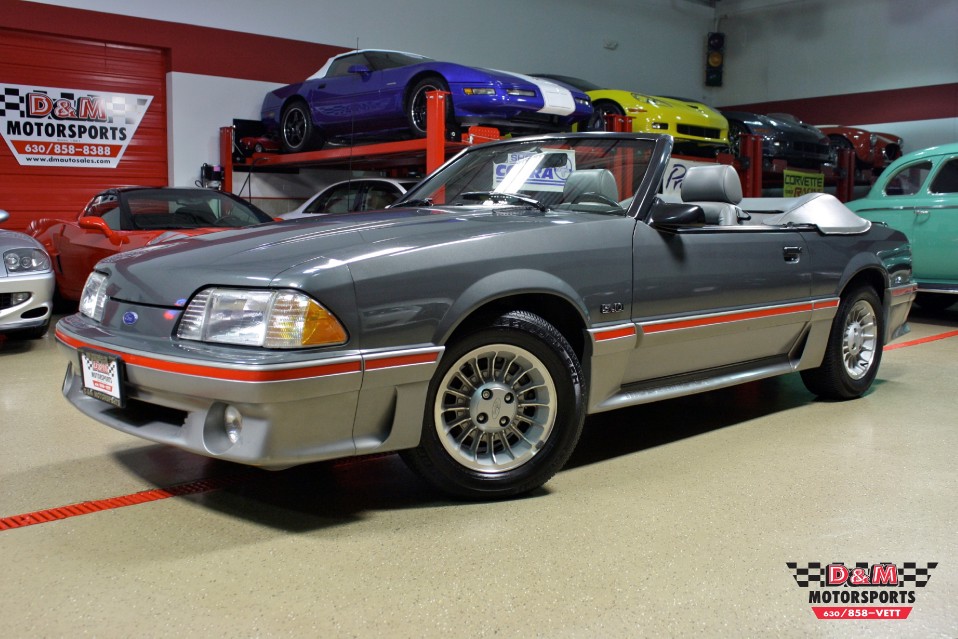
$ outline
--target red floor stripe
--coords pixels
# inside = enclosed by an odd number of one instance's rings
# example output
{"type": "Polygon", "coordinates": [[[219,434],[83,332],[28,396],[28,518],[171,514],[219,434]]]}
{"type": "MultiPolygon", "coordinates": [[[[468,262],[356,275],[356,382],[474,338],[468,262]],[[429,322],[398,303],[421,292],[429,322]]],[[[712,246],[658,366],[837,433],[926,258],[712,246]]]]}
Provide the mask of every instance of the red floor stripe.
{"type": "Polygon", "coordinates": [[[0,518],[0,531],[9,530],[97,512],[145,503],[175,497],[196,494],[220,489],[240,482],[249,477],[248,473],[218,478],[199,480],[163,489],[154,489],[123,496],[83,502],[60,507],[0,518]]]}
{"type": "Polygon", "coordinates": [[[890,345],[884,347],[884,350],[891,350],[918,345],[931,342],[958,336],[958,330],[926,337],[899,343],[890,345]]]}

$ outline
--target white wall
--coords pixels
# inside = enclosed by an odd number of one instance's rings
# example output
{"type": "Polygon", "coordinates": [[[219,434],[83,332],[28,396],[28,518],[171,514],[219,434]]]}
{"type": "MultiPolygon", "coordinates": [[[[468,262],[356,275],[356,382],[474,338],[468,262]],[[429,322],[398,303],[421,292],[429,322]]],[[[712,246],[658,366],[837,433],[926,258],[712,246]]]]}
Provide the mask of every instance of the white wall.
{"type": "Polygon", "coordinates": [[[711,91],[716,104],[746,103],[843,94],[958,82],[958,0],[722,0],[717,11],[720,29],[726,33],[725,86],[711,91]]]}

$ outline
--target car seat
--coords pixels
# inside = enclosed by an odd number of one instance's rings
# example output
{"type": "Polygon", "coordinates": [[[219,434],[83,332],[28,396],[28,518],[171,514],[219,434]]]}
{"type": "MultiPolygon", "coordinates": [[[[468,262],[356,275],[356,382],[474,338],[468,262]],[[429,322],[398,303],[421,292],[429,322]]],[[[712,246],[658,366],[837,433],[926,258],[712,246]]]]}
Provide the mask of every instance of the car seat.
{"type": "Polygon", "coordinates": [[[748,219],[748,215],[738,205],[742,199],[742,187],[737,173],[731,165],[714,165],[708,166],[700,165],[690,167],[682,181],[681,196],[683,203],[700,206],[705,213],[706,223],[710,225],[735,225],[741,220],[748,219]]]}
{"type": "Polygon", "coordinates": [[[565,182],[563,189],[562,202],[566,204],[588,202],[605,204],[607,209],[609,204],[616,205],[619,198],[617,183],[612,173],[606,169],[586,169],[574,171],[565,182]]]}

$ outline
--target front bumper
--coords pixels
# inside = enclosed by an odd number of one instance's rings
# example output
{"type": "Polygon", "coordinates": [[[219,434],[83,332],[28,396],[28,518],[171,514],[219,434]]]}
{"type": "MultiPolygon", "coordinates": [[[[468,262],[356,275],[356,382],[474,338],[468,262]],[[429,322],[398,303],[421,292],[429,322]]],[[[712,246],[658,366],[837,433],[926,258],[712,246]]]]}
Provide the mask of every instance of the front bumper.
{"type": "Polygon", "coordinates": [[[49,322],[52,311],[52,300],[54,292],[54,276],[52,271],[47,273],[4,277],[0,278],[0,331],[8,331],[33,328],[42,326],[49,322]],[[15,293],[29,293],[30,297],[24,302],[14,305],[9,296],[15,293]]]}
{"type": "Polygon", "coordinates": [[[216,358],[217,348],[206,349],[206,357],[173,356],[117,345],[101,328],[78,314],[62,319],[56,329],[57,344],[68,360],[62,391],[67,400],[87,416],[118,430],[151,441],[175,446],[198,454],[271,469],[279,469],[310,462],[412,447],[418,445],[427,387],[443,350],[436,347],[372,353],[319,354],[310,359],[282,362],[284,353],[270,353],[242,364],[216,358]],[[86,350],[117,356],[121,362],[125,403],[122,408],[85,394],[80,352],[86,350]],[[240,435],[234,443],[226,434],[226,409],[229,405],[243,417],[240,435]]]}

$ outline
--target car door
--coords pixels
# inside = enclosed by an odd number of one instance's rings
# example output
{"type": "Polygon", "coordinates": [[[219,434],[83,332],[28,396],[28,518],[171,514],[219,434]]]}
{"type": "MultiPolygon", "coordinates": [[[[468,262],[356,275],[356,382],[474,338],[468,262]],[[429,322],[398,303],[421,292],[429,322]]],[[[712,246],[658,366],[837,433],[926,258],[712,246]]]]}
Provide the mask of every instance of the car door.
{"type": "Polygon", "coordinates": [[[79,295],[89,274],[99,260],[119,252],[122,245],[120,238],[128,233],[121,230],[120,213],[120,203],[116,193],[108,192],[94,197],[75,222],[64,223],[58,244],[60,273],[58,281],[62,293],[70,297],[75,297],[79,295]],[[81,228],[78,221],[85,217],[98,217],[104,220],[115,233],[113,238],[108,237],[101,230],[81,228]]]}
{"type": "Polygon", "coordinates": [[[717,226],[689,227],[672,231],[658,230],[640,222],[635,229],[633,245],[633,321],[637,325],[639,339],[625,375],[626,384],[740,364],[776,358],[781,362],[794,349],[813,313],[810,302],[812,268],[805,240],[797,230],[742,226],[717,226]]]}
{"type": "Polygon", "coordinates": [[[948,280],[953,281],[958,280],[958,260],[955,252],[958,245],[958,155],[940,157],[936,162],[923,190],[916,195],[911,213],[911,229],[905,231],[912,244],[914,273],[922,279],[935,281],[948,280]]]}
{"type": "Polygon", "coordinates": [[[914,277],[921,282],[946,278],[950,267],[954,279],[954,245],[949,246],[948,237],[955,238],[958,234],[958,174],[958,156],[917,159],[894,170],[887,178],[883,175],[880,191],[852,203],[853,210],[874,222],[881,222],[906,234],[912,244],[914,277]]]}
{"type": "Polygon", "coordinates": [[[312,108],[314,120],[328,132],[334,134],[345,134],[353,131],[360,132],[377,126],[377,120],[387,115],[385,111],[387,107],[380,95],[384,72],[374,70],[365,54],[360,52],[353,55],[345,56],[335,61],[331,66],[325,77],[312,80],[308,92],[307,99],[312,108]],[[357,67],[365,67],[368,72],[356,72],[357,67]]]}

